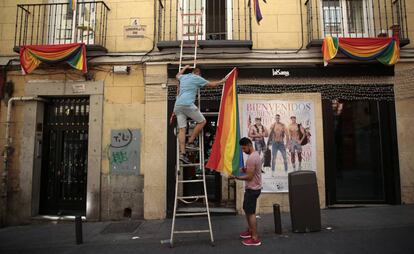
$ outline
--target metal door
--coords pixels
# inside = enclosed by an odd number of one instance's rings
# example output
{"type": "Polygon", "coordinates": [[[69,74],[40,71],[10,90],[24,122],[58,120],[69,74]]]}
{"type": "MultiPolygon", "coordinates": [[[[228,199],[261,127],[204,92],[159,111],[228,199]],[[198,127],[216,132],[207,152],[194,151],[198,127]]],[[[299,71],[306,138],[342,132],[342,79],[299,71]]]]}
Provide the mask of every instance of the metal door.
{"type": "Polygon", "coordinates": [[[86,191],[87,175],[88,141],[89,103],[89,98],[76,98],[51,98],[45,108],[44,137],[43,148],[44,154],[42,160],[41,199],[40,208],[40,212],[44,214],[84,214],[86,209],[86,191]]]}

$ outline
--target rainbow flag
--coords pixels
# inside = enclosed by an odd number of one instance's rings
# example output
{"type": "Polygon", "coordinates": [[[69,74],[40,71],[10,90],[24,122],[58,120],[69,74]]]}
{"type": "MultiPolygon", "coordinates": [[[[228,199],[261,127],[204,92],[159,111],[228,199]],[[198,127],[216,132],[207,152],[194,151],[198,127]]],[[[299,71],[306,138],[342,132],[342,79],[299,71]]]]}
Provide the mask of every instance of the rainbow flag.
{"type": "Polygon", "coordinates": [[[69,0],[69,6],[72,12],[74,12],[76,10],[77,4],[77,0],[69,0]]]}
{"type": "Polygon", "coordinates": [[[325,67],[329,61],[335,57],[339,51],[345,55],[353,59],[363,61],[377,60],[383,64],[388,65],[395,65],[399,59],[399,41],[398,37],[386,38],[335,38],[327,35],[323,42],[322,49],[325,67]]]}
{"type": "MultiPolygon", "coordinates": [[[[253,3],[254,11],[257,23],[261,24],[260,23],[260,22],[263,18],[261,12],[259,2],[259,0],[253,0],[253,3]]],[[[265,3],[267,2],[265,1],[264,1],[265,3]]]]}
{"type": "Polygon", "coordinates": [[[223,88],[223,89],[216,133],[210,157],[205,167],[222,173],[225,175],[240,175],[240,168],[244,166],[243,159],[243,155],[239,144],[240,136],[240,128],[239,113],[236,78],[238,72],[236,67],[229,74],[223,88]]]}
{"type": "Polygon", "coordinates": [[[20,49],[20,61],[23,73],[25,74],[30,73],[36,69],[41,63],[51,64],[55,64],[65,62],[74,68],[80,70],[85,73],[87,72],[86,51],[86,47],[84,43],[74,43],[70,44],[54,45],[22,46],[20,49]]]}

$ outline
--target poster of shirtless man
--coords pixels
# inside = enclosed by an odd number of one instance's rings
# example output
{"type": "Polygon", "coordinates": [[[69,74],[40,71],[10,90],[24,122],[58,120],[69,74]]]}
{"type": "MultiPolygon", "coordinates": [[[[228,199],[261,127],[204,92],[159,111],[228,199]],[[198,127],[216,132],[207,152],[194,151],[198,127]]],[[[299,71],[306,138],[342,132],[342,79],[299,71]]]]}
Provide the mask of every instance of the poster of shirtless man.
{"type": "Polygon", "coordinates": [[[288,173],[300,170],[316,170],[316,150],[314,118],[314,107],[313,102],[309,101],[281,100],[243,100],[241,113],[242,133],[242,137],[248,137],[255,142],[255,146],[261,155],[263,166],[262,174],[263,186],[263,192],[288,192],[288,173]]]}

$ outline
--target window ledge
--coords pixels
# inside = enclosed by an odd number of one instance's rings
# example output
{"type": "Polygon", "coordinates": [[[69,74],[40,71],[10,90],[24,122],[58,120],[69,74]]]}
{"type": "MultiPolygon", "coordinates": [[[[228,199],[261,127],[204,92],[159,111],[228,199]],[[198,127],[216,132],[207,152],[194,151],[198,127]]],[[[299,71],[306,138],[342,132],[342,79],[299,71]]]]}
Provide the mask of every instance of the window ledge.
{"type": "MultiPolygon", "coordinates": [[[[253,44],[254,43],[250,40],[199,40],[198,43],[200,48],[247,48],[251,49],[253,44]]],[[[181,41],[161,41],[157,43],[157,46],[160,51],[161,50],[171,48],[180,48],[181,41]]],[[[188,43],[193,43],[193,41],[188,41],[190,42],[185,42],[188,43]]]]}

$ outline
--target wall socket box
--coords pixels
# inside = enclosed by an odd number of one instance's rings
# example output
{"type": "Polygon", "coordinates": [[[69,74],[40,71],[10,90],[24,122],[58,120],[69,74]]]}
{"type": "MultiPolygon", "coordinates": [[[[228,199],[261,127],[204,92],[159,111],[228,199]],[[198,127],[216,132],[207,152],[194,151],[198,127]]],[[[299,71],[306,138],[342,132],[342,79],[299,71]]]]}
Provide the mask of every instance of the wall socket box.
{"type": "Polygon", "coordinates": [[[130,72],[130,68],[129,66],[125,66],[119,65],[117,66],[113,66],[113,72],[119,74],[129,74],[130,72]]]}

